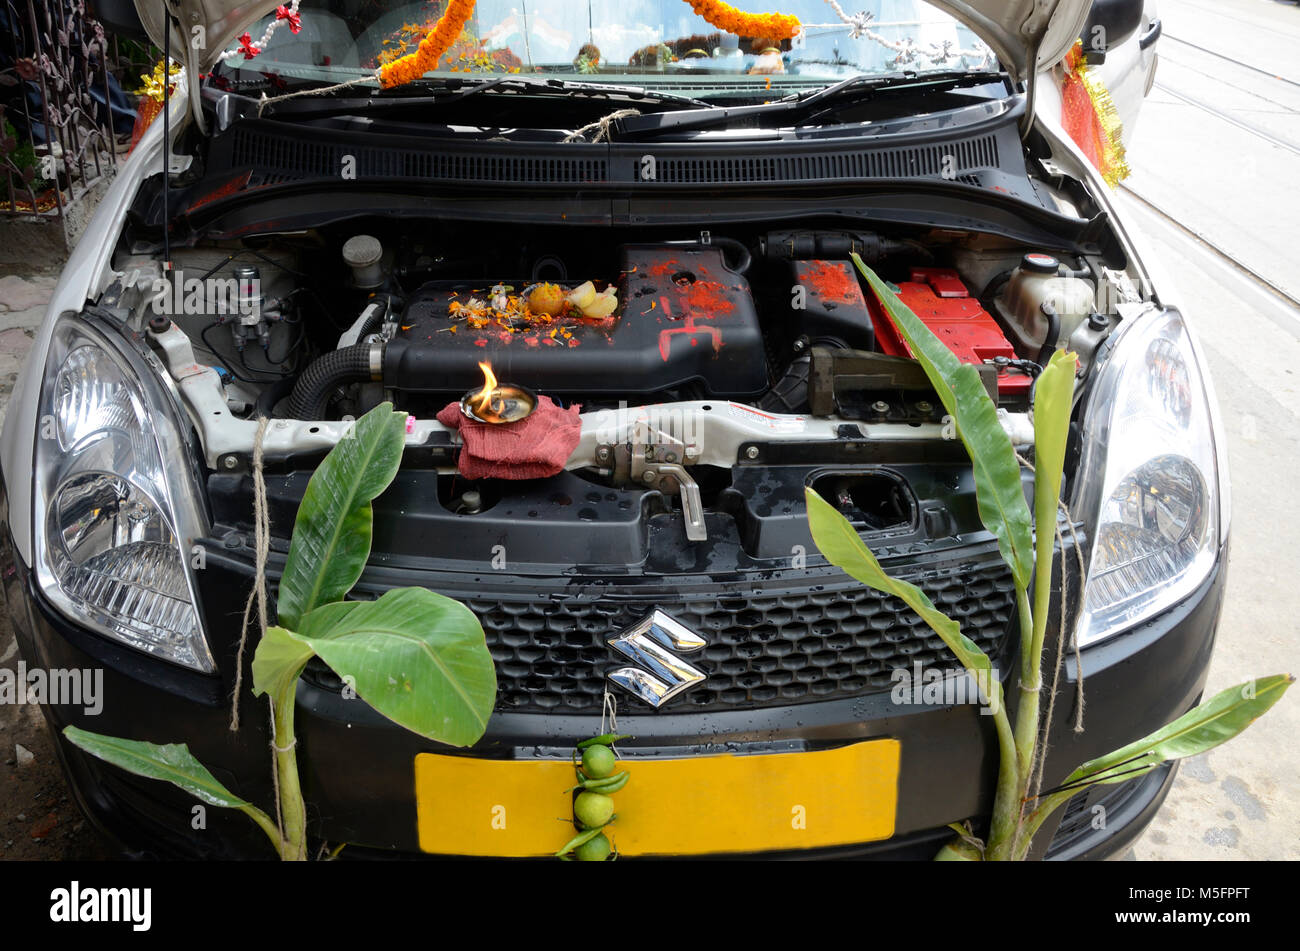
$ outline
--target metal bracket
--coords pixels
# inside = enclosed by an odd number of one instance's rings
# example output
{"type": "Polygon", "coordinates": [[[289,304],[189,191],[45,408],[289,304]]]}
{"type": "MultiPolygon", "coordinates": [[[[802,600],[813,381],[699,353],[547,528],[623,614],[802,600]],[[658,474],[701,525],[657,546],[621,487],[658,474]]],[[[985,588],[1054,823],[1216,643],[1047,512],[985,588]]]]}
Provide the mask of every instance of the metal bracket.
{"type": "Polygon", "coordinates": [[[601,445],[596,448],[597,464],[604,468],[612,467],[615,482],[623,484],[639,484],[665,491],[677,491],[681,499],[687,539],[693,541],[707,540],[701,493],[698,484],[682,465],[687,459],[699,456],[698,448],[686,445],[680,440],[661,432],[651,430],[642,420],[633,424],[629,442],[613,445],[601,445]]]}

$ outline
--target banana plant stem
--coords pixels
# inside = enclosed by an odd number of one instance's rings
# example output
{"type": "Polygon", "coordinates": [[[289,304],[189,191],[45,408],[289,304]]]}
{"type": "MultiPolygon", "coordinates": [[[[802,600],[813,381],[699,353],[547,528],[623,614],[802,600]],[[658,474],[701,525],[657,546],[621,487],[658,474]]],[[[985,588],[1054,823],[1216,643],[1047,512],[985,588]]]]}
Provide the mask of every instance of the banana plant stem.
{"type": "Polygon", "coordinates": [[[1003,760],[995,801],[993,821],[986,855],[993,860],[1005,860],[1011,858],[1021,835],[1023,806],[1028,790],[1037,740],[1039,710],[1041,639],[1036,637],[1036,626],[1026,590],[1018,588],[1017,594],[1022,658],[1013,747],[1009,755],[1004,746],[1002,754],[1003,760]],[[1035,643],[1039,653],[1035,657],[1035,643]]]}
{"type": "Polygon", "coordinates": [[[281,857],[286,860],[306,860],[305,806],[301,791],[296,754],[296,740],[294,725],[297,679],[293,678],[284,691],[273,699],[274,743],[281,817],[285,838],[281,845],[281,857]]]}

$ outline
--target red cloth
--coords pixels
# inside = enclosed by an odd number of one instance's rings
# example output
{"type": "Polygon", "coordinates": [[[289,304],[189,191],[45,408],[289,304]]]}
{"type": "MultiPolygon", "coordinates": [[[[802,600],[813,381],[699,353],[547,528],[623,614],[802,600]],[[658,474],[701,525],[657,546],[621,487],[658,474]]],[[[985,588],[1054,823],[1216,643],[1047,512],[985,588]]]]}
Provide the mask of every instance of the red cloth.
{"type": "Polygon", "coordinates": [[[519,422],[503,424],[487,424],[468,419],[461,412],[458,402],[449,404],[435,416],[439,422],[460,432],[463,443],[458,465],[460,473],[467,479],[495,478],[513,480],[544,478],[560,473],[582,437],[578,404],[564,410],[547,397],[540,396],[534,412],[519,422]]]}

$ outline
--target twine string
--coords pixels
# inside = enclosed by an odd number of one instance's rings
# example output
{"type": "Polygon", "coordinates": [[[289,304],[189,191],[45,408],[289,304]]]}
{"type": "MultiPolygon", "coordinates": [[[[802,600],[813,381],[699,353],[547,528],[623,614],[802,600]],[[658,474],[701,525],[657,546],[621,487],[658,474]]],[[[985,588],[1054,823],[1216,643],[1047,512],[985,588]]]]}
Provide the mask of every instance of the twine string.
{"type": "Polygon", "coordinates": [[[269,552],[269,511],[263,469],[264,440],[269,422],[268,417],[260,417],[254,439],[252,474],[254,489],[255,581],[246,601],[236,659],[234,687],[229,728],[233,733],[240,729],[239,704],[242,687],[243,661],[254,603],[257,604],[259,636],[264,635],[268,625],[266,575],[265,570],[269,552]]]}
{"type": "Polygon", "coordinates": [[[588,133],[596,132],[595,137],[590,141],[597,143],[608,141],[611,127],[614,122],[624,118],[641,115],[640,110],[630,108],[617,110],[567,135],[561,142],[566,143],[585,141],[588,133]]]}

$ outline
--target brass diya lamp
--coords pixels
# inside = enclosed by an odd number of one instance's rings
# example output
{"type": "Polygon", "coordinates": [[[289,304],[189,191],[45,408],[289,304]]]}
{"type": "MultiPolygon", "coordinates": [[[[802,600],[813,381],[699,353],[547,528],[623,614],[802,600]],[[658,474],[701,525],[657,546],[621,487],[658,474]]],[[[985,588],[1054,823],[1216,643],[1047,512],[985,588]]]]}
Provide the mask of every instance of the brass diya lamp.
{"type": "Polygon", "coordinates": [[[537,396],[532,390],[519,385],[498,383],[489,363],[480,361],[479,367],[483,371],[485,382],[481,389],[467,393],[460,402],[461,413],[468,419],[487,424],[506,424],[520,421],[532,414],[537,405],[537,396]]]}

